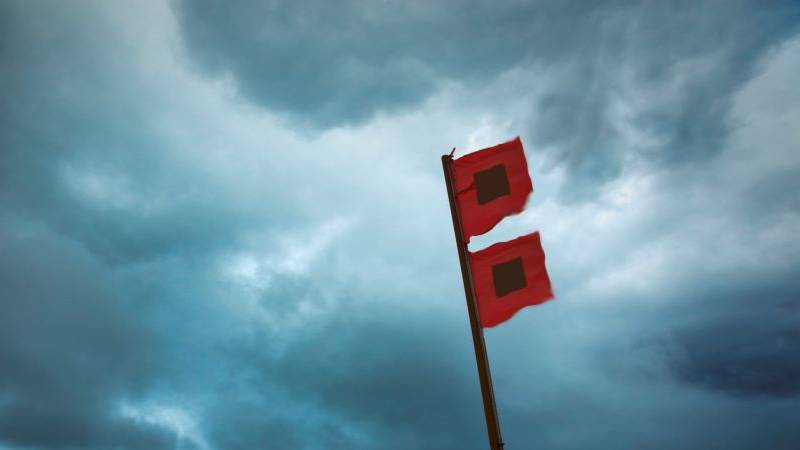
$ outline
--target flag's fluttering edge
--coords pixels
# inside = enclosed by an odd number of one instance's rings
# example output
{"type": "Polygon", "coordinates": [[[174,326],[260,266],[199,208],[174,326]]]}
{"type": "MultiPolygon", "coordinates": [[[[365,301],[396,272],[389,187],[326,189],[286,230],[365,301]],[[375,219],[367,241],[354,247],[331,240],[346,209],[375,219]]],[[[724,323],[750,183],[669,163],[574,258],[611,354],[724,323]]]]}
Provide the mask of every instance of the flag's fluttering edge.
{"type": "MultiPolygon", "coordinates": [[[[452,164],[452,174],[455,198],[458,207],[464,243],[468,243],[471,237],[480,235],[489,231],[504,218],[522,211],[533,189],[522,144],[519,137],[507,142],[471,153],[454,160],[452,164]]],[[[492,327],[507,320],[523,307],[542,303],[554,297],[545,265],[545,259],[538,231],[507,242],[497,243],[483,250],[469,253],[469,264],[481,327],[492,327]]]]}
{"type": "Polygon", "coordinates": [[[480,321],[483,327],[492,327],[507,320],[523,307],[542,303],[553,297],[550,282],[545,265],[545,258],[538,231],[509,241],[497,243],[485,249],[470,254],[470,262],[480,321]]]}
{"type": "Polygon", "coordinates": [[[518,213],[523,210],[529,195],[532,191],[532,183],[528,173],[527,165],[521,141],[517,138],[511,141],[468,154],[453,161],[453,169],[454,189],[461,216],[464,242],[468,243],[471,237],[480,235],[489,231],[506,216],[518,213]]]}

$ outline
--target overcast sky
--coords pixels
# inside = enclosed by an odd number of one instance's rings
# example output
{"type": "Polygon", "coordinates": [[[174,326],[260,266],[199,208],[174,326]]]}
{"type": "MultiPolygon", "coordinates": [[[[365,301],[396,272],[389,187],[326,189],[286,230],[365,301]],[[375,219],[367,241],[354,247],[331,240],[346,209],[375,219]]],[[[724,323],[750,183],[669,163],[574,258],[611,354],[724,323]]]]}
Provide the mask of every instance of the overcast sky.
{"type": "Polygon", "coordinates": [[[210,0],[61,2],[2,0],[0,9],[0,449],[309,449],[486,449],[486,432],[459,269],[439,157],[455,146],[457,155],[521,136],[535,188],[525,211],[469,244],[472,250],[540,229],[556,300],[527,309],[485,334],[507,449],[579,450],[800,449],[800,128],[800,3],[792,1],[649,2],[525,1],[243,1],[230,5],[210,0]]]}

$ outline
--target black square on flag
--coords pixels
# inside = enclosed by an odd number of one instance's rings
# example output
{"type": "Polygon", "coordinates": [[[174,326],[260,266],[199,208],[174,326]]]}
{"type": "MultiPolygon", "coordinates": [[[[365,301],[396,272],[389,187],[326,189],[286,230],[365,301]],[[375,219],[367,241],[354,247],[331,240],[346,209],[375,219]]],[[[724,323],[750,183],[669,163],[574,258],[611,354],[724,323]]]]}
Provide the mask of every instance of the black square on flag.
{"type": "Polygon", "coordinates": [[[510,293],[527,287],[522,259],[518,258],[492,266],[492,272],[494,288],[496,297],[500,298],[510,293]]]}
{"type": "Polygon", "coordinates": [[[505,168],[503,164],[498,164],[487,169],[474,173],[474,182],[477,195],[478,204],[484,204],[503,196],[510,194],[509,184],[505,168]]]}

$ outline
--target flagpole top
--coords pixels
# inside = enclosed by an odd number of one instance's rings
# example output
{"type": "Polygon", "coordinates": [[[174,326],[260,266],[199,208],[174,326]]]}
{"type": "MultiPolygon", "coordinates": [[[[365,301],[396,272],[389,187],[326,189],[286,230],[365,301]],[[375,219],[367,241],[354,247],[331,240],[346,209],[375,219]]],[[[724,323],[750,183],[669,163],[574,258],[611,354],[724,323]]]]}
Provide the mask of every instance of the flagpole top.
{"type": "Polygon", "coordinates": [[[453,147],[453,148],[449,154],[448,157],[452,158],[456,149],[456,147],[453,147]]]}

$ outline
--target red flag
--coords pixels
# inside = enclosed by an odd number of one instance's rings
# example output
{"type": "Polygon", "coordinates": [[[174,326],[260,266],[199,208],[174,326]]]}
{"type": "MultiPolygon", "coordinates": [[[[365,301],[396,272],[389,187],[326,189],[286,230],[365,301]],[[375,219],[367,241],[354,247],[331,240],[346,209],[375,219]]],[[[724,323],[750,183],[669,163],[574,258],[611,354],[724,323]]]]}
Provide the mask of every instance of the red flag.
{"type": "Polygon", "coordinates": [[[468,154],[453,161],[453,178],[455,194],[461,217],[464,241],[468,243],[471,237],[483,234],[490,230],[505,217],[522,211],[529,195],[533,190],[521,141],[518,137],[513,140],[468,154]]]}
{"type": "Polygon", "coordinates": [[[483,327],[492,327],[509,319],[525,306],[540,304],[554,297],[545,265],[545,258],[538,231],[506,242],[497,243],[483,250],[472,253],[469,256],[480,322],[483,327]]]}

